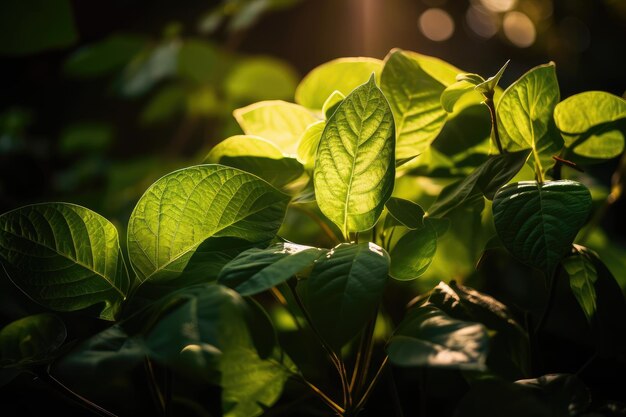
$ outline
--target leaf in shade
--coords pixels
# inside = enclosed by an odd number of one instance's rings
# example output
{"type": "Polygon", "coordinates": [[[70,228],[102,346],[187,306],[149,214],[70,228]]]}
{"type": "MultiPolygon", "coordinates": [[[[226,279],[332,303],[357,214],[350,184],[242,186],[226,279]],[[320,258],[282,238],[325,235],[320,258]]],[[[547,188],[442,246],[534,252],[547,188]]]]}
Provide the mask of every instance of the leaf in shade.
{"type": "Polygon", "coordinates": [[[386,202],[385,206],[391,216],[401,224],[406,227],[413,230],[418,229],[424,226],[424,210],[417,204],[411,201],[400,198],[392,197],[386,202]]]}
{"type": "Polygon", "coordinates": [[[271,142],[286,155],[295,155],[296,153],[299,139],[308,126],[318,120],[312,112],[299,105],[278,100],[260,102],[234,110],[233,115],[245,133],[251,135],[259,136],[271,142]]]}
{"type": "Polygon", "coordinates": [[[64,324],[56,315],[44,313],[25,317],[10,323],[0,330],[0,368],[6,368],[17,367],[22,368],[51,360],[54,353],[64,342],[67,336],[67,332],[64,324]]]}
{"type": "Polygon", "coordinates": [[[315,68],[305,76],[296,89],[295,98],[296,103],[312,109],[322,109],[324,104],[328,98],[336,91],[346,96],[354,89],[367,81],[373,73],[379,74],[382,69],[382,61],[371,58],[342,58],[330,61],[315,68]]]}
{"type": "Polygon", "coordinates": [[[443,217],[453,209],[482,196],[492,200],[498,189],[509,182],[519,171],[524,165],[529,154],[527,150],[492,156],[467,177],[459,182],[450,185],[444,188],[433,205],[429,208],[428,213],[429,217],[443,217]]]}
{"type": "Polygon", "coordinates": [[[453,319],[437,308],[430,306],[425,306],[411,309],[398,327],[395,334],[390,340],[387,347],[390,362],[395,365],[402,366],[414,366],[437,367],[470,370],[484,370],[488,345],[488,337],[486,328],[481,324],[453,319]]]}
{"type": "Polygon", "coordinates": [[[436,252],[437,246],[437,233],[435,229],[428,221],[423,228],[415,230],[410,230],[400,238],[396,244],[390,250],[391,265],[390,270],[390,274],[394,279],[401,280],[413,280],[424,274],[430,265],[436,252]]]}
{"type": "Polygon", "coordinates": [[[565,257],[562,261],[562,265],[569,277],[570,288],[589,322],[591,322],[596,312],[596,301],[597,297],[595,289],[595,283],[598,278],[597,272],[587,253],[586,248],[574,245],[572,256],[565,257]]]}
{"type": "Polygon", "coordinates": [[[395,144],[393,115],[383,94],[377,86],[373,74],[369,81],[356,89],[341,103],[333,115],[328,121],[319,144],[314,173],[315,194],[320,209],[328,218],[338,225],[345,235],[349,232],[364,231],[374,226],[392,192],[395,178],[394,154],[395,144]]]}
{"type": "Polygon", "coordinates": [[[198,247],[208,239],[229,237],[248,241],[252,245],[270,241],[276,234],[282,222],[289,198],[258,177],[240,170],[219,165],[199,165],[170,173],[153,184],[140,199],[131,215],[128,231],[128,244],[130,260],[140,283],[169,281],[179,276],[187,267],[198,247]]]}
{"type": "Polygon", "coordinates": [[[302,165],[293,158],[285,157],[281,151],[270,142],[260,137],[243,135],[238,135],[227,138],[213,147],[203,162],[209,164],[221,164],[242,170],[258,176],[278,188],[283,187],[300,177],[304,171],[302,165]]]}
{"type": "Polygon", "coordinates": [[[100,318],[112,320],[116,314],[129,289],[130,282],[119,244],[117,229],[107,219],[86,208],[68,203],[44,203],[21,207],[0,216],[0,263],[13,283],[32,299],[48,308],[59,311],[73,311],[93,307],[100,318]]]}
{"type": "Polygon", "coordinates": [[[547,279],[551,279],[557,265],[568,252],[577,233],[587,220],[592,206],[590,191],[582,184],[569,180],[560,180],[541,183],[526,181],[506,185],[499,190],[494,197],[492,209],[496,231],[502,243],[514,257],[527,264],[544,271],[547,279]]]}
{"type": "Polygon", "coordinates": [[[390,105],[397,123],[396,128],[397,132],[396,159],[410,158],[420,154],[425,151],[441,130],[446,120],[447,114],[440,103],[440,97],[445,88],[443,84],[427,72],[422,66],[417,54],[411,52],[393,49],[385,59],[385,65],[381,77],[381,87],[390,105]]]}
{"type": "Polygon", "coordinates": [[[559,89],[554,62],[535,67],[509,86],[502,95],[497,105],[497,118],[501,140],[504,148],[510,151],[525,149],[531,149],[533,154],[532,160],[534,164],[540,164],[543,171],[547,170],[549,164],[553,164],[552,155],[558,153],[564,143],[553,127],[553,120],[552,116],[556,105],[559,101],[559,89]]]}
{"type": "Polygon", "coordinates": [[[249,296],[269,289],[285,281],[301,271],[311,267],[316,260],[326,254],[326,250],[286,242],[273,245],[266,249],[252,249],[242,253],[223,268],[218,279],[219,283],[233,288],[242,295],[249,296]]]}
{"type": "Polygon", "coordinates": [[[389,266],[389,257],[383,249],[372,243],[350,244],[343,243],[330,250],[326,256],[317,260],[308,278],[301,281],[303,301],[311,317],[314,326],[330,346],[337,351],[359,333],[368,321],[374,317],[387,281],[389,266]]]}

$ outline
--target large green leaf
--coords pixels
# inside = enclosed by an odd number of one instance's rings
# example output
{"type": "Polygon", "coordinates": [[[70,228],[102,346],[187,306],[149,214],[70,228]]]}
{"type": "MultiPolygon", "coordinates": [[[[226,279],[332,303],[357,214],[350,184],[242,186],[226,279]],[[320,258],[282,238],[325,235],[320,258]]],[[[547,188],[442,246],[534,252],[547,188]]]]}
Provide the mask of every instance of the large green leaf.
{"type": "Polygon", "coordinates": [[[268,242],[274,237],[282,222],[289,198],[258,177],[236,169],[218,165],[199,165],[170,173],[153,184],[140,199],[131,216],[128,231],[128,247],[131,263],[141,284],[147,281],[166,281],[177,277],[186,267],[198,247],[209,239],[229,237],[246,240],[253,243],[268,242]]]}
{"type": "Polygon", "coordinates": [[[321,110],[328,97],[336,90],[346,96],[354,89],[368,80],[373,73],[379,74],[382,69],[382,62],[376,58],[342,58],[330,61],[317,67],[307,74],[298,86],[295,93],[295,102],[309,108],[321,110]]]}
{"type": "Polygon", "coordinates": [[[307,109],[299,105],[277,100],[273,101],[264,101],[250,105],[246,107],[234,110],[233,114],[238,123],[246,134],[259,136],[272,142],[286,155],[295,155],[297,150],[299,139],[309,125],[319,120],[307,109]]]}
{"type": "Polygon", "coordinates": [[[308,278],[301,281],[304,304],[317,330],[333,349],[339,352],[342,346],[351,340],[375,314],[378,305],[381,300],[387,279],[389,266],[389,257],[383,249],[372,243],[362,243],[360,244],[341,244],[332,249],[327,255],[316,262],[308,278]]]}
{"type": "Polygon", "coordinates": [[[550,63],[533,68],[505,90],[497,105],[497,115],[498,127],[503,147],[509,151],[525,149],[532,149],[534,164],[538,164],[544,172],[552,161],[551,156],[558,153],[563,143],[561,138],[553,127],[553,112],[558,101],[560,93],[554,63],[550,63]]]}
{"type": "Polygon", "coordinates": [[[597,297],[595,289],[595,283],[598,278],[598,274],[593,264],[584,248],[574,244],[573,255],[567,257],[562,260],[562,265],[569,277],[570,288],[589,322],[591,322],[595,314],[597,307],[596,301],[597,297]]]}
{"type": "Polygon", "coordinates": [[[428,210],[429,217],[442,217],[452,210],[475,198],[479,198],[483,196],[491,200],[499,188],[509,182],[519,171],[524,165],[530,153],[526,150],[521,151],[492,156],[469,176],[458,182],[450,185],[443,189],[435,202],[428,210]]]}
{"type": "Polygon", "coordinates": [[[413,157],[422,153],[438,135],[446,120],[446,112],[441,105],[440,96],[446,87],[422,68],[417,56],[409,51],[394,50],[386,57],[385,64],[381,77],[381,87],[391,106],[397,124],[396,128],[397,134],[396,159],[401,159],[413,157]]]}
{"type": "Polygon", "coordinates": [[[321,211],[331,220],[341,228],[344,233],[367,230],[374,226],[392,192],[395,178],[394,152],[395,144],[393,115],[381,90],[376,86],[373,74],[367,83],[355,89],[339,106],[326,125],[319,144],[314,173],[315,194],[321,211]]]}
{"type": "Polygon", "coordinates": [[[400,238],[390,251],[391,262],[390,275],[397,280],[412,280],[417,278],[425,272],[431,264],[437,248],[437,234],[435,228],[429,223],[425,223],[423,228],[415,230],[410,230],[400,238]]]}
{"type": "Polygon", "coordinates": [[[495,333],[491,338],[489,354],[487,360],[487,365],[492,371],[509,378],[519,378],[528,375],[530,371],[530,356],[528,335],[522,326],[518,324],[511,311],[503,304],[494,298],[469,287],[464,286],[452,281],[448,284],[441,282],[434,288],[428,299],[428,303],[439,308],[452,317],[456,319],[478,322],[483,324],[495,333]]]}
{"type": "Polygon", "coordinates": [[[590,91],[571,96],[559,103],[554,110],[554,120],[558,129],[562,133],[565,145],[579,155],[590,158],[612,158],[619,155],[624,150],[624,131],[615,123],[626,118],[626,102],[623,98],[602,91],[590,91]]]}
{"type": "Polygon", "coordinates": [[[73,311],[93,306],[93,313],[104,319],[113,319],[128,291],[130,282],[119,244],[118,233],[114,225],[98,214],[83,207],[67,203],[44,203],[21,207],[0,216],[0,262],[15,285],[40,304],[57,311],[73,311]]]}
{"type": "Polygon", "coordinates": [[[546,182],[542,184],[534,181],[526,181],[510,184],[500,189],[494,198],[492,208],[496,231],[504,246],[519,260],[544,271],[547,278],[551,279],[554,270],[563,257],[567,254],[576,235],[587,219],[591,209],[592,201],[589,190],[583,185],[577,182],[568,180],[546,182]]]}
{"type": "Polygon", "coordinates": [[[218,283],[231,287],[241,294],[246,296],[255,294],[271,288],[285,281],[301,271],[313,265],[316,260],[325,254],[326,250],[286,242],[273,245],[266,249],[251,249],[242,253],[226,265],[221,271],[218,279],[218,283]]]}
{"type": "Polygon", "coordinates": [[[463,321],[451,318],[442,311],[432,306],[426,306],[411,309],[399,326],[395,334],[390,340],[387,347],[390,362],[399,366],[414,366],[437,367],[470,370],[484,370],[489,340],[486,329],[482,324],[463,321]]]}
{"type": "Polygon", "coordinates": [[[277,188],[281,188],[300,177],[304,171],[302,166],[296,159],[286,157],[275,145],[263,138],[254,136],[238,135],[227,138],[213,147],[203,162],[209,164],[220,164],[236,168],[257,175],[277,188]]]}
{"type": "Polygon", "coordinates": [[[23,367],[39,363],[51,359],[51,355],[61,346],[66,338],[67,332],[64,324],[56,315],[45,313],[25,317],[10,323],[0,330],[0,368],[11,367],[23,367]]]}

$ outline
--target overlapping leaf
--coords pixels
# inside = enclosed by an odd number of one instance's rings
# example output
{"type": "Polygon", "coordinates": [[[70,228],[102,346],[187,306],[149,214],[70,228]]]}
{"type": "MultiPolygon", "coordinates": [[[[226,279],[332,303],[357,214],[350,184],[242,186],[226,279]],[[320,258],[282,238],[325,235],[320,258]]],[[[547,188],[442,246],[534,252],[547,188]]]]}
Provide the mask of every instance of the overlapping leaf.
{"type": "Polygon", "coordinates": [[[24,207],[11,211],[0,216],[0,262],[13,283],[38,303],[57,311],[73,311],[93,306],[95,314],[104,319],[112,320],[126,296],[130,284],[128,274],[120,249],[117,230],[114,225],[98,214],[83,207],[66,203],[44,203],[24,207]]]}

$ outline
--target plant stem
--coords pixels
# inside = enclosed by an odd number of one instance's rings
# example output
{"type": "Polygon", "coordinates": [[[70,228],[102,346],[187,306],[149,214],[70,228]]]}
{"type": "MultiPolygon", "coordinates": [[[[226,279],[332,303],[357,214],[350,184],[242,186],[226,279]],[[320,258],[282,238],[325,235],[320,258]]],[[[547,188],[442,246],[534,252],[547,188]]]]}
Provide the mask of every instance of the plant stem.
{"type": "Polygon", "coordinates": [[[291,207],[302,212],[304,214],[313,220],[322,230],[325,234],[331,241],[334,245],[341,243],[343,240],[339,239],[332,229],[313,211],[299,204],[292,204],[291,207]]]}
{"type": "Polygon", "coordinates": [[[104,417],[118,417],[117,415],[105,409],[70,389],[60,381],[50,374],[50,366],[49,366],[45,371],[38,375],[41,379],[53,386],[63,394],[80,405],[98,415],[104,417]]]}
{"type": "Polygon", "coordinates": [[[360,343],[350,384],[350,391],[357,396],[367,378],[369,368],[374,344],[373,339],[374,330],[377,316],[377,311],[373,318],[368,323],[363,332],[360,343]]]}
{"type": "Polygon", "coordinates": [[[156,380],[154,369],[152,363],[147,356],[144,359],[144,365],[148,379],[151,393],[154,399],[158,405],[162,415],[166,416],[166,405],[165,398],[156,380]]]}
{"type": "Polygon", "coordinates": [[[345,409],[336,403],[321,390],[313,384],[307,380],[301,375],[294,374],[298,376],[296,379],[305,385],[319,398],[339,415],[341,416],[345,413],[345,409]]]}
{"type": "Polygon", "coordinates": [[[298,295],[290,286],[290,290],[292,291],[292,295],[306,320],[314,334],[327,354],[331,362],[334,366],[340,378],[341,383],[344,407],[348,408],[352,402],[345,365],[341,359],[326,342],[314,325],[312,320],[305,307],[298,295]]]}
{"type": "Polygon", "coordinates": [[[500,138],[498,128],[496,113],[495,104],[493,98],[494,93],[495,92],[491,91],[482,95],[486,98],[484,102],[487,106],[489,110],[491,118],[492,136],[497,146],[499,153],[501,154],[505,153],[500,138]]]}
{"type": "Polygon", "coordinates": [[[373,389],[380,377],[388,362],[388,356],[385,357],[375,375],[371,381],[363,395],[356,405],[355,410],[360,410],[364,405],[371,394],[373,389]]]}

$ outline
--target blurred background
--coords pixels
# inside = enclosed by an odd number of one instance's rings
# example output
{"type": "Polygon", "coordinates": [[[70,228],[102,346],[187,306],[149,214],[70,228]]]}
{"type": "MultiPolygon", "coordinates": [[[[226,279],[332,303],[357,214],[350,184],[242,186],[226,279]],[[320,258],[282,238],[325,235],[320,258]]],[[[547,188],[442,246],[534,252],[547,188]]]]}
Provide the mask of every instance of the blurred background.
{"type": "MultiPolygon", "coordinates": [[[[0,213],[30,202],[64,200],[86,205],[123,227],[138,197],[152,181],[171,170],[201,161],[212,144],[240,131],[231,115],[232,109],[265,99],[293,100],[293,92],[300,78],[317,65],[340,56],[368,56],[383,58],[391,48],[398,47],[440,57],[467,71],[491,75],[510,57],[512,61],[501,83],[505,86],[535,65],[555,60],[563,98],[580,91],[597,89],[623,95],[625,86],[626,2],[619,0],[190,0],[109,0],[105,1],[35,0],[3,0],[0,6],[0,92],[0,213]]],[[[611,166],[598,174],[610,175],[611,166]]]]}

